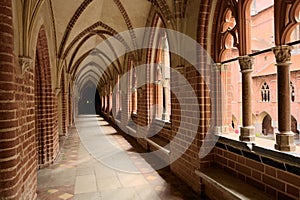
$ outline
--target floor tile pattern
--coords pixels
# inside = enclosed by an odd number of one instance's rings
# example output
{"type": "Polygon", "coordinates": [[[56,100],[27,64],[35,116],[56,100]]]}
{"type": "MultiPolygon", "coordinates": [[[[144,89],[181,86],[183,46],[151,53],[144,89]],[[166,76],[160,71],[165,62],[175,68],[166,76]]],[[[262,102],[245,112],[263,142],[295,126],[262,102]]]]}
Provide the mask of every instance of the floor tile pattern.
{"type": "MultiPolygon", "coordinates": [[[[110,125],[102,118],[98,118],[99,123],[107,135],[107,137],[111,137],[126,153],[126,158],[129,157],[135,165],[141,172],[137,174],[133,174],[127,173],[110,168],[106,166],[92,157],[83,145],[75,127],[71,129],[69,135],[65,140],[61,149],[61,153],[59,157],[52,166],[38,171],[38,200],[130,200],[162,200],[199,199],[195,193],[169,171],[168,167],[157,171],[149,172],[151,165],[145,161],[143,157],[135,153],[143,150],[128,137],[110,125]],[[147,171],[147,173],[142,173],[143,171],[147,171]]],[[[95,116],[81,116],[85,119],[92,118],[95,120],[95,116]]],[[[91,129],[89,126],[87,130],[91,129]]]]}

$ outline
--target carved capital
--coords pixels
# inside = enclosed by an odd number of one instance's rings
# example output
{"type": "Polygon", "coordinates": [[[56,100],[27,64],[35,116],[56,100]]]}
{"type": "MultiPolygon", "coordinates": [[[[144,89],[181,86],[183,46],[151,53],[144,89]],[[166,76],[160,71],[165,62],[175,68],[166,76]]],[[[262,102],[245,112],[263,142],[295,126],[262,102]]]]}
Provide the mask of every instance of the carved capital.
{"type": "Polygon", "coordinates": [[[287,45],[281,45],[283,46],[278,46],[273,48],[273,51],[275,55],[277,65],[278,64],[289,63],[291,60],[291,53],[292,47],[291,47],[287,45]]]}
{"type": "Polygon", "coordinates": [[[21,56],[19,56],[19,64],[21,68],[22,73],[24,73],[25,70],[30,67],[33,63],[33,59],[29,57],[21,56]]]}
{"type": "Polygon", "coordinates": [[[240,68],[242,73],[252,72],[253,70],[253,61],[254,59],[252,57],[248,56],[242,56],[238,58],[239,64],[240,64],[240,68]]]}

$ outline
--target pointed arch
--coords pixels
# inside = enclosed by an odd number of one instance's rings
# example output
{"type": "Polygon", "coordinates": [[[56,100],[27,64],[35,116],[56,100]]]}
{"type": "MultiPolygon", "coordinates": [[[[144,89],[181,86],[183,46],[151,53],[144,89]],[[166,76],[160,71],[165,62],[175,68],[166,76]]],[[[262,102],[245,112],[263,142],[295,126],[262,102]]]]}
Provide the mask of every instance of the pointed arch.
{"type": "Polygon", "coordinates": [[[57,118],[57,114],[55,111],[55,95],[52,89],[51,74],[49,56],[48,48],[46,31],[44,26],[42,26],[39,32],[38,36],[36,49],[35,70],[35,82],[34,86],[35,100],[35,112],[36,146],[38,154],[38,165],[40,169],[49,165],[53,162],[56,157],[58,153],[58,137],[57,124],[56,122],[57,118]]]}

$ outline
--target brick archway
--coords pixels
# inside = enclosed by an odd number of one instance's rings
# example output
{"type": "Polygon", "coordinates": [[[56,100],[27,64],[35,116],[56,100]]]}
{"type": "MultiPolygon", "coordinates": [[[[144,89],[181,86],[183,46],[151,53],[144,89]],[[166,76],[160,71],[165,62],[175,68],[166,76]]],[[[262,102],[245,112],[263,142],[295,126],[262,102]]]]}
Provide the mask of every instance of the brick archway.
{"type": "Polygon", "coordinates": [[[263,119],[262,124],[262,133],[265,135],[272,134],[273,136],[274,132],[274,128],[272,126],[272,120],[271,116],[267,114],[263,119]]]}
{"type": "Polygon", "coordinates": [[[38,167],[41,168],[45,167],[51,164],[55,158],[57,154],[58,150],[58,141],[57,120],[57,116],[55,103],[55,96],[52,90],[51,75],[49,56],[46,33],[43,25],[40,30],[38,35],[36,51],[35,70],[34,76],[35,76],[34,90],[35,98],[35,119],[36,141],[36,145],[38,157],[38,167]]]}
{"type": "Polygon", "coordinates": [[[292,114],[291,117],[291,131],[295,133],[295,134],[299,134],[299,130],[297,130],[298,126],[297,128],[297,123],[298,123],[296,119],[292,114]]]}

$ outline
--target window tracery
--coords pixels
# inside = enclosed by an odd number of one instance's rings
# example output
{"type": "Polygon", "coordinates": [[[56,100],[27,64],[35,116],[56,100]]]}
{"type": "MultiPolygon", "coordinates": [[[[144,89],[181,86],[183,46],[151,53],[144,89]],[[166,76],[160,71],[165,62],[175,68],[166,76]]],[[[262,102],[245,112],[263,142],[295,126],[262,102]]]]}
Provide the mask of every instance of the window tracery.
{"type": "Polygon", "coordinates": [[[261,101],[264,102],[269,102],[270,100],[270,90],[269,86],[265,81],[261,88],[261,101]]]}

